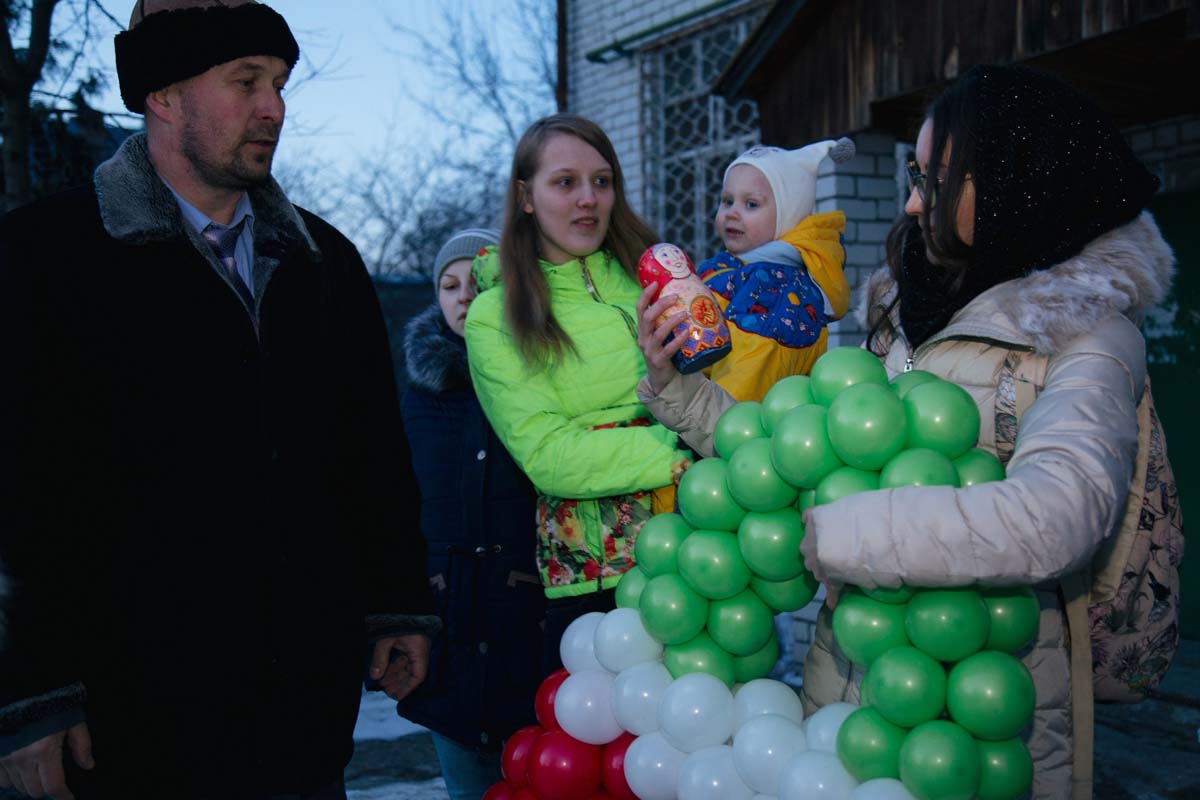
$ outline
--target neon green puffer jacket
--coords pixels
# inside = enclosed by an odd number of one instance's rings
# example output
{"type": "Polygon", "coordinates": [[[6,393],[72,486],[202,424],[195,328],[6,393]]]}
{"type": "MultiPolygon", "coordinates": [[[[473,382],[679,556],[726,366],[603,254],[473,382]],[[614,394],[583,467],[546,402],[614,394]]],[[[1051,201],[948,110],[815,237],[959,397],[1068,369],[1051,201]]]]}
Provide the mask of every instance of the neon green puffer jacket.
{"type": "Polygon", "coordinates": [[[646,369],[636,342],[636,304],[641,288],[605,251],[560,265],[540,262],[549,283],[553,313],[575,343],[578,354],[567,352],[559,363],[535,370],[525,365],[504,319],[504,287],[489,288],[498,274],[498,258],[490,248],[473,265],[477,282],[483,290],[469,308],[465,334],[475,391],[495,432],[541,494],[538,513],[538,563],[547,597],[578,595],[613,586],[632,564],[636,532],[651,513],[650,490],[671,485],[673,474],[692,454],[677,448],[677,435],[658,424],[646,424],[649,417],[634,391],[646,369]]]}

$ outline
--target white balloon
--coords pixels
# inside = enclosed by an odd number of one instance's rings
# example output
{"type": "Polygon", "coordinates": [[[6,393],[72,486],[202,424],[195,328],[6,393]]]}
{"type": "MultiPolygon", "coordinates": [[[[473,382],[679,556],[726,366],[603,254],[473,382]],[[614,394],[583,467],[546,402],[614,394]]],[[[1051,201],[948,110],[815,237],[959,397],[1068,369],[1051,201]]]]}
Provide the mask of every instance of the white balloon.
{"type": "Polygon", "coordinates": [[[688,673],[671,682],[664,692],[658,708],[658,722],[660,731],[672,746],[689,753],[705,748],[726,743],[732,734],[734,718],[733,699],[729,690],[721,680],[707,673],[688,673]]]}
{"type": "Polygon", "coordinates": [[[857,786],[857,782],[844,768],[835,754],[812,750],[808,750],[797,755],[785,768],[781,774],[778,795],[779,800],[849,800],[851,793],[857,786]]]}
{"type": "Polygon", "coordinates": [[[681,766],[678,779],[678,800],[752,800],[755,792],[741,780],[735,767],[731,748],[727,744],[703,749],[689,755],[681,766]]]}
{"type": "Polygon", "coordinates": [[[800,725],[804,720],[803,708],[799,697],[794,689],[782,682],[768,679],[757,679],[746,683],[735,693],[735,730],[740,728],[753,716],[767,714],[776,714],[792,720],[795,724],[800,725]]]}
{"type": "Polygon", "coordinates": [[[584,670],[568,675],[557,691],[554,702],[555,717],[564,731],[576,739],[594,745],[606,744],[620,736],[622,730],[612,711],[611,699],[614,680],[610,673],[602,670],[584,670]]]}
{"type": "Polygon", "coordinates": [[[844,720],[859,707],[855,704],[843,702],[838,702],[824,706],[813,714],[807,721],[805,732],[809,749],[831,753],[836,753],[836,745],[837,735],[844,720]]]}
{"type": "Polygon", "coordinates": [[[612,694],[612,708],[618,724],[625,730],[637,736],[642,736],[658,731],[657,709],[662,696],[673,677],[662,662],[652,661],[633,666],[621,672],[614,680],[612,694]]]}
{"type": "Polygon", "coordinates": [[[668,744],[660,733],[656,732],[635,739],[626,751],[624,762],[624,773],[628,786],[640,800],[676,800],[678,776],[681,767],[687,755],[668,744]]]}
{"type": "Polygon", "coordinates": [[[577,618],[565,629],[560,642],[560,659],[569,673],[573,673],[586,670],[604,670],[604,666],[595,658],[594,645],[595,630],[605,615],[601,612],[590,612],[577,618]]]}
{"type": "Polygon", "coordinates": [[[850,795],[850,800],[916,800],[915,796],[908,791],[901,781],[890,778],[879,778],[867,781],[859,785],[850,795]]]}
{"type": "Polygon", "coordinates": [[[778,790],[780,775],[785,766],[799,753],[806,749],[805,737],[800,727],[792,720],[778,714],[755,715],[738,729],[733,739],[733,759],[738,772],[745,783],[758,792],[766,794],[775,794],[778,790]]]}
{"type": "Polygon", "coordinates": [[[634,608],[618,608],[604,615],[596,628],[594,636],[594,652],[596,658],[602,666],[613,672],[620,672],[639,663],[662,659],[664,646],[649,635],[642,624],[639,611],[634,608]]]}

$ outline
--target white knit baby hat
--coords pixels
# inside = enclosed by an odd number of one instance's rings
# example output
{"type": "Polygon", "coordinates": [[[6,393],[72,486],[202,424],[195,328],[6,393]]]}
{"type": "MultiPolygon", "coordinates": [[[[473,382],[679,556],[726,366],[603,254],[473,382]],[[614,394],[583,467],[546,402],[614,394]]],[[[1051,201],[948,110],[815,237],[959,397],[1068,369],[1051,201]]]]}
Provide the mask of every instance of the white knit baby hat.
{"type": "Polygon", "coordinates": [[[837,163],[845,162],[855,155],[856,149],[852,140],[843,137],[837,140],[824,140],[791,151],[777,147],[757,146],[748,150],[730,164],[725,175],[735,166],[745,164],[755,167],[765,176],[773,192],[776,208],[776,239],[793,228],[803,219],[812,213],[815,205],[816,183],[819,164],[827,156],[837,163]]]}

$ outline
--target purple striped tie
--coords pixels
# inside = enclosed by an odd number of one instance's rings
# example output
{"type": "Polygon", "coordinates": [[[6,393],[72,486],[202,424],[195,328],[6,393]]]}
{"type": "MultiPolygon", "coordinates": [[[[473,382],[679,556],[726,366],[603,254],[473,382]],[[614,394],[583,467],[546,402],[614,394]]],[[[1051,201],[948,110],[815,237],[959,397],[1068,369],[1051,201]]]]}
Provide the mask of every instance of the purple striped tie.
{"type": "Polygon", "coordinates": [[[245,221],[245,217],[235,225],[227,226],[211,223],[203,230],[202,235],[225,270],[231,283],[248,308],[253,309],[254,305],[253,295],[238,272],[235,256],[236,245],[245,221]]]}

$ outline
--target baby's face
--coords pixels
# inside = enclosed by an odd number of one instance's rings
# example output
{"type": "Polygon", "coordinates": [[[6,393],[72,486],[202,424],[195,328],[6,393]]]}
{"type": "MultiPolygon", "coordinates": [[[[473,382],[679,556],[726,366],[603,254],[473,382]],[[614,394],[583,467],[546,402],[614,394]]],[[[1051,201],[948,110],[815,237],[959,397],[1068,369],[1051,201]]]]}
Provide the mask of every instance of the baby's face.
{"type": "Polygon", "coordinates": [[[772,241],[775,237],[776,213],[774,196],[766,177],[760,170],[747,164],[739,164],[728,171],[715,219],[717,233],[722,239],[727,251],[738,255],[772,241]]]}

